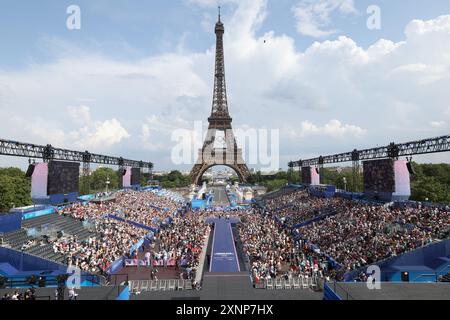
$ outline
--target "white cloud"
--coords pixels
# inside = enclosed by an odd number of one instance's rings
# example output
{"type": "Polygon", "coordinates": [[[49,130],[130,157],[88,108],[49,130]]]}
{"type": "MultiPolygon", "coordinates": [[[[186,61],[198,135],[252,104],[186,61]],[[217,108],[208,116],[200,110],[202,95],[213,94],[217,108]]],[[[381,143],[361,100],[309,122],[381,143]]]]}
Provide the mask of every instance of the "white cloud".
{"type": "Polygon", "coordinates": [[[435,129],[439,129],[445,126],[446,124],[446,122],[444,121],[433,121],[431,122],[430,123],[431,127],[435,129]]]}
{"type": "Polygon", "coordinates": [[[301,124],[298,135],[303,138],[312,135],[321,135],[330,137],[335,138],[340,138],[345,137],[349,138],[360,137],[368,131],[355,125],[343,124],[337,120],[331,120],[323,126],[319,126],[309,121],[303,121],[301,124]]]}
{"type": "Polygon", "coordinates": [[[13,140],[17,140],[28,143],[49,144],[60,147],[69,147],[70,143],[66,140],[67,136],[63,128],[55,126],[48,126],[45,118],[41,117],[37,117],[31,121],[25,119],[17,115],[16,115],[11,117],[9,122],[10,128],[15,128],[9,131],[14,135],[8,136],[3,134],[2,136],[13,140]]]}
{"type": "Polygon", "coordinates": [[[125,139],[131,137],[127,131],[118,120],[114,118],[109,120],[99,121],[92,121],[91,118],[90,107],[86,106],[73,107],[69,106],[67,108],[69,116],[77,124],[82,124],[81,128],[71,131],[67,134],[65,134],[66,138],[65,145],[69,141],[71,147],[74,147],[80,150],[84,150],[85,147],[89,150],[107,150],[113,146],[121,143],[125,139]]]}
{"type": "Polygon", "coordinates": [[[88,150],[92,152],[97,152],[100,150],[108,150],[113,146],[119,144],[125,139],[130,137],[130,135],[117,119],[106,120],[102,121],[91,121],[90,108],[86,106],[74,107],[70,106],[66,108],[68,117],[75,123],[82,126],[76,129],[68,130],[66,124],[67,118],[61,118],[61,123],[50,124],[47,119],[39,116],[35,121],[30,121],[24,117],[16,115],[11,118],[11,125],[19,128],[24,132],[21,134],[27,137],[25,142],[32,142],[44,144],[51,144],[56,147],[60,147],[79,150],[80,151],[88,150]]]}
{"type": "Polygon", "coordinates": [[[176,130],[180,129],[184,129],[187,131],[193,131],[193,124],[180,117],[176,117],[168,116],[170,117],[158,116],[154,115],[146,118],[146,122],[142,124],[141,129],[141,133],[139,136],[143,147],[147,150],[153,151],[170,150],[173,146],[166,142],[170,140],[172,133],[176,130]]]}
{"type": "Polygon", "coordinates": [[[409,39],[417,39],[429,35],[433,35],[437,33],[448,34],[450,31],[450,15],[444,15],[434,19],[425,21],[416,19],[410,22],[406,28],[406,34],[409,39]]]}
{"type": "Polygon", "coordinates": [[[358,12],[355,8],[353,0],[302,0],[292,9],[297,20],[297,30],[300,34],[317,38],[328,36],[337,33],[338,30],[328,28],[331,23],[331,16],[335,11],[343,15],[355,14],[358,12]]]}
{"type": "Polygon", "coordinates": [[[222,1],[222,2],[218,0],[187,0],[187,4],[188,3],[192,5],[196,5],[202,7],[209,7],[216,6],[216,7],[220,5],[221,2],[222,4],[231,1],[222,1]]]}
{"type": "Polygon", "coordinates": [[[87,106],[82,105],[76,107],[72,106],[68,106],[67,109],[68,114],[75,123],[83,125],[87,125],[91,123],[90,110],[91,109],[87,106]]]}
{"type": "Polygon", "coordinates": [[[87,132],[86,137],[79,141],[79,144],[86,145],[91,148],[94,149],[106,146],[108,148],[114,145],[120,143],[123,139],[131,137],[130,136],[117,119],[114,119],[101,122],[96,122],[94,126],[95,129],[91,132],[87,132]]]}

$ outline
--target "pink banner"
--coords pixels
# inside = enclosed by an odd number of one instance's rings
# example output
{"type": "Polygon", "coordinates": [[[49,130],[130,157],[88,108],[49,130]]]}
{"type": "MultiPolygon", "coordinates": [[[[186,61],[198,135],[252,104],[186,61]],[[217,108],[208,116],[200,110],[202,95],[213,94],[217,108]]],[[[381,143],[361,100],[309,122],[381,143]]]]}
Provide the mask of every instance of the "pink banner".
{"type": "Polygon", "coordinates": [[[40,164],[36,164],[32,175],[32,184],[31,197],[34,198],[46,198],[47,196],[48,171],[48,164],[46,163],[38,163],[40,164]]]}
{"type": "MultiPolygon", "coordinates": [[[[153,260],[153,266],[156,267],[164,267],[164,260],[160,259],[162,260],[153,260]]],[[[169,267],[175,267],[176,265],[176,259],[172,259],[174,258],[170,259],[169,259],[166,266],[169,267]]]]}
{"type": "Polygon", "coordinates": [[[407,161],[403,160],[399,160],[394,162],[395,182],[395,191],[394,195],[399,196],[411,196],[410,177],[410,175],[407,166],[407,161]]]}
{"type": "Polygon", "coordinates": [[[318,171],[318,168],[316,167],[312,167],[310,168],[311,172],[311,185],[313,186],[320,185],[320,174],[316,171],[318,171]]]}
{"type": "Polygon", "coordinates": [[[148,266],[147,265],[146,261],[142,260],[134,259],[129,259],[125,260],[125,266],[128,267],[146,266],[148,266]]]}
{"type": "Polygon", "coordinates": [[[127,170],[126,171],[125,175],[123,177],[123,188],[129,188],[131,185],[131,179],[132,169],[131,167],[127,167],[123,169],[127,170]]]}

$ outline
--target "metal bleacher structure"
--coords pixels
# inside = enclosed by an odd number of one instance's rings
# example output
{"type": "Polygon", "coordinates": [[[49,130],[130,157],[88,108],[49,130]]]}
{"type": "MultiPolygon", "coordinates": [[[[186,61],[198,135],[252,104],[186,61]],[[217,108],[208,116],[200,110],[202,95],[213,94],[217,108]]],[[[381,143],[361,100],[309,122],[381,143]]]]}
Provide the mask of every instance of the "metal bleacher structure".
{"type": "Polygon", "coordinates": [[[56,237],[57,232],[62,232],[64,236],[76,236],[79,241],[83,241],[89,238],[93,233],[83,226],[82,222],[76,220],[70,217],[57,215],[58,214],[50,214],[35,218],[22,221],[22,229],[3,234],[3,245],[17,251],[22,251],[27,254],[33,255],[44,259],[62,264],[66,263],[65,258],[62,254],[54,252],[52,245],[42,241],[44,236],[50,237],[56,237]],[[30,230],[34,228],[37,232],[37,235],[29,235],[27,230],[30,230]],[[27,246],[26,244],[33,240],[37,240],[31,245],[27,246]]]}

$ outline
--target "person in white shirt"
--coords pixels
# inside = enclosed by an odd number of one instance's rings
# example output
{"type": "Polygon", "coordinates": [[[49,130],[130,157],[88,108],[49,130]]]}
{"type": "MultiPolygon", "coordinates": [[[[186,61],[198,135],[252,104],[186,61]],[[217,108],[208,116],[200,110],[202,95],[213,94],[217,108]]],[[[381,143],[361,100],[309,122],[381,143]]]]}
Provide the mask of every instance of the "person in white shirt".
{"type": "Polygon", "coordinates": [[[149,252],[148,251],[145,255],[146,263],[148,267],[151,267],[151,253],[149,252]]]}
{"type": "Polygon", "coordinates": [[[12,295],[11,300],[15,300],[15,301],[19,300],[19,295],[18,291],[14,291],[16,292],[12,295]]]}
{"type": "Polygon", "coordinates": [[[69,289],[69,300],[76,300],[78,295],[75,291],[73,287],[69,289]]]}

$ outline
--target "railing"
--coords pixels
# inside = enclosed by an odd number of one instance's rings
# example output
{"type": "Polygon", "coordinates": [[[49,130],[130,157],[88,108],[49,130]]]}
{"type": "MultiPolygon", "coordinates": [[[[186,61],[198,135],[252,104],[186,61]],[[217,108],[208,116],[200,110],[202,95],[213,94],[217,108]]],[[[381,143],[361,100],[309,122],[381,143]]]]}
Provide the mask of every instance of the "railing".
{"type": "Polygon", "coordinates": [[[113,285],[115,286],[123,284],[128,285],[129,283],[129,278],[128,274],[114,274],[108,276],[108,279],[105,279],[105,284],[103,285],[113,285]]]}
{"type": "Polygon", "coordinates": [[[342,300],[356,300],[349,292],[340,286],[338,282],[334,281],[336,282],[333,282],[333,290],[335,294],[339,296],[342,300]]]}
{"type": "Polygon", "coordinates": [[[99,286],[103,286],[107,285],[107,282],[105,276],[98,274],[82,274],[81,277],[82,282],[88,282],[91,284],[88,286],[92,287],[97,285],[99,286]]]}
{"type": "Polygon", "coordinates": [[[195,282],[200,284],[203,277],[203,272],[205,264],[206,257],[208,248],[209,239],[211,234],[211,229],[212,228],[208,227],[209,230],[205,236],[205,238],[202,251],[200,255],[199,262],[199,266],[196,272],[195,282]]]}
{"type": "MultiPolygon", "coordinates": [[[[5,277],[7,276],[0,277],[0,288],[33,288],[54,287],[60,285],[59,276],[47,276],[35,274],[34,277],[34,282],[32,279],[34,275],[26,276],[19,276],[5,277]]],[[[84,287],[104,286],[108,284],[107,283],[103,276],[99,275],[83,274],[81,277],[81,283],[85,283],[84,287]],[[90,284],[86,285],[86,283],[87,282],[90,284]]],[[[128,278],[125,279],[128,281],[128,278]]]]}
{"type": "Polygon", "coordinates": [[[310,277],[303,276],[305,277],[295,277],[287,280],[283,278],[267,279],[260,279],[258,283],[254,283],[255,289],[260,289],[273,290],[275,289],[280,290],[303,289],[311,289],[319,291],[323,289],[321,285],[319,277],[316,276],[310,277]]]}
{"type": "Polygon", "coordinates": [[[326,209],[318,212],[320,213],[313,217],[302,222],[296,224],[289,228],[294,229],[298,229],[309,225],[326,219],[335,215],[337,215],[338,212],[336,210],[328,208],[324,208],[326,209]]]}
{"type": "Polygon", "coordinates": [[[436,282],[440,281],[439,280],[439,274],[443,272],[444,270],[448,271],[450,268],[450,264],[448,265],[447,265],[442,268],[436,272],[436,282]]]}
{"type": "Polygon", "coordinates": [[[39,277],[37,275],[34,282],[30,282],[29,277],[4,277],[0,283],[0,288],[32,288],[41,287],[56,286],[59,284],[55,276],[50,277],[42,277],[44,280],[39,281],[39,277]]]}
{"type": "Polygon", "coordinates": [[[428,281],[431,282],[437,282],[438,280],[438,273],[436,272],[437,273],[423,274],[422,274],[413,279],[411,282],[417,282],[418,279],[420,279],[424,278],[429,277],[433,279],[433,281],[428,281]]]}
{"type": "Polygon", "coordinates": [[[138,293],[156,291],[175,291],[190,290],[194,290],[193,282],[192,280],[178,279],[172,279],[168,280],[131,280],[129,283],[129,287],[130,293],[136,294],[138,293]]]}

